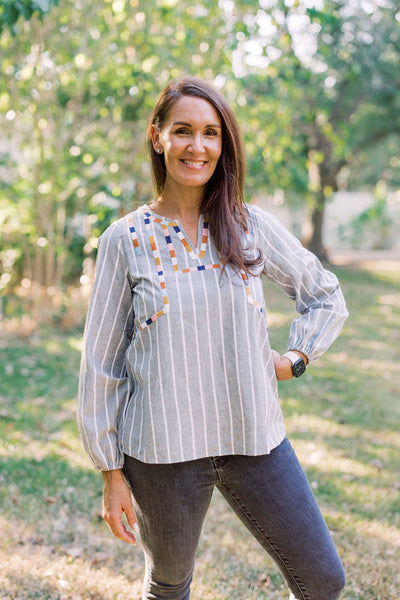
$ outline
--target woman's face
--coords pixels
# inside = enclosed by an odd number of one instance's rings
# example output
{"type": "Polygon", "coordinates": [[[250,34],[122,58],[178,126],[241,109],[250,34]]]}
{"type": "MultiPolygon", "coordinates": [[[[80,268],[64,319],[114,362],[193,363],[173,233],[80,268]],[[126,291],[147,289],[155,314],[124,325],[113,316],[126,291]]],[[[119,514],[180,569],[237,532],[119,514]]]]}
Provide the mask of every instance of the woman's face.
{"type": "Polygon", "coordinates": [[[189,96],[182,96],[172,107],[160,132],[153,127],[152,135],[153,145],[156,151],[161,150],[164,154],[166,169],[166,188],[173,183],[173,188],[180,187],[194,187],[203,188],[214,173],[222,148],[222,133],[221,120],[217,111],[211,103],[201,98],[189,96]]]}

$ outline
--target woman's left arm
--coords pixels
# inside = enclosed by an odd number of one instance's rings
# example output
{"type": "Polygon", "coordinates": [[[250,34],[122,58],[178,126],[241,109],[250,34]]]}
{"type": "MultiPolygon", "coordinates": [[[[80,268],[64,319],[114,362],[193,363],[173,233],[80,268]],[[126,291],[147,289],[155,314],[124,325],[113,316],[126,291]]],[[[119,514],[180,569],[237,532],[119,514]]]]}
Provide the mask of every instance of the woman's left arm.
{"type": "Polygon", "coordinates": [[[344,298],[336,276],[322,266],[316,256],[303,247],[299,241],[283,226],[277,218],[257,208],[255,213],[260,246],[264,253],[265,261],[263,272],[269,279],[277,283],[289,297],[294,300],[298,315],[291,324],[288,342],[288,349],[297,351],[306,357],[309,363],[316,361],[329,347],[339,334],[348,315],[344,298]]]}
{"type": "Polygon", "coordinates": [[[83,444],[95,467],[104,471],[121,469],[124,461],[119,444],[118,426],[120,418],[131,393],[126,362],[126,354],[130,341],[134,318],[131,288],[124,244],[126,238],[124,221],[120,220],[112,224],[101,236],[96,264],[96,274],[87,317],[83,342],[77,412],[77,420],[83,444]]]}

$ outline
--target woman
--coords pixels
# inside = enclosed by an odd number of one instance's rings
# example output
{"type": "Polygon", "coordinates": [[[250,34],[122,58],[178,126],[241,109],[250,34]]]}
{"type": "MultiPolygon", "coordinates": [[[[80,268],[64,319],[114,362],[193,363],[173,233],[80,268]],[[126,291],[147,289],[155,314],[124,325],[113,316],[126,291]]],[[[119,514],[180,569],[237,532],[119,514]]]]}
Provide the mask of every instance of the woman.
{"type": "Polygon", "coordinates": [[[196,549],[213,490],[216,485],[245,525],[278,564],[295,599],[336,600],[344,585],[344,570],[305,476],[286,437],[277,395],[277,381],[303,374],[306,364],[316,360],[337,336],[348,313],[337,280],[274,217],[243,202],[245,160],[236,118],[220,93],[204,81],[188,77],[170,84],[160,95],[151,117],[147,137],[157,195],[154,201],[112,224],[100,238],[95,282],[86,323],[81,373],[78,421],[85,449],[104,478],[103,515],[116,538],[135,544],[134,534],[120,522],[124,512],[131,529],[140,531],[147,565],[142,598],[188,599],[196,549]],[[270,348],[261,276],[274,280],[295,302],[299,314],[291,325],[287,355],[281,356],[270,348]]]}

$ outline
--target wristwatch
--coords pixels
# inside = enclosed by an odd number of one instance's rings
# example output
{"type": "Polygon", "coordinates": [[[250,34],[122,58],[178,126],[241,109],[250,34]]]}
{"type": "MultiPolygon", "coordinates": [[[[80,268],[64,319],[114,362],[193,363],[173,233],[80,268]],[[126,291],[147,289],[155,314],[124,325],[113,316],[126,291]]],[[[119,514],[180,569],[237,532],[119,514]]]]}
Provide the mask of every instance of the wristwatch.
{"type": "Polygon", "coordinates": [[[300,377],[306,370],[306,366],[304,361],[303,358],[299,357],[296,353],[292,351],[287,351],[283,356],[289,359],[292,365],[292,372],[294,377],[300,377]]]}

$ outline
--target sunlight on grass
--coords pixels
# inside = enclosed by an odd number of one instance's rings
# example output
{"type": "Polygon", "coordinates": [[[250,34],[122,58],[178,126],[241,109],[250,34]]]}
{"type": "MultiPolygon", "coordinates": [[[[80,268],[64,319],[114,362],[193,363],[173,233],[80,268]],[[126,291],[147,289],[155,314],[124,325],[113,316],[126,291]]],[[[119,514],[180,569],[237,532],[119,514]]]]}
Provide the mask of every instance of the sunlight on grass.
{"type": "Polygon", "coordinates": [[[62,352],[62,345],[60,341],[54,340],[44,340],[43,343],[43,347],[47,354],[60,355],[62,352]]]}
{"type": "Polygon", "coordinates": [[[295,445],[298,454],[304,467],[321,465],[321,469],[325,473],[334,473],[339,472],[343,475],[350,474],[357,477],[364,476],[370,476],[374,474],[374,470],[366,465],[353,459],[343,457],[340,452],[334,453],[326,447],[318,440],[318,443],[310,442],[301,442],[297,441],[295,445]]]}
{"type": "Polygon", "coordinates": [[[9,555],[0,554],[0,564],[7,565],[0,575],[0,585],[1,589],[7,590],[7,597],[30,600],[34,598],[71,598],[115,600],[137,599],[141,597],[141,583],[138,579],[134,581],[118,575],[110,569],[95,563],[90,564],[78,559],[74,560],[66,555],[55,559],[50,556],[44,555],[40,549],[32,554],[20,549],[17,553],[9,555]]]}
{"type": "MultiPolygon", "coordinates": [[[[114,539],[101,518],[102,480],[83,451],[75,420],[76,393],[82,342],[81,332],[69,334],[47,330],[23,341],[12,336],[0,341],[0,489],[0,597],[19,600],[38,598],[49,600],[140,600],[144,563],[140,542],[135,549],[114,539]]],[[[279,384],[280,400],[285,419],[287,432],[306,471],[344,562],[348,583],[341,600],[398,600],[400,549],[400,405],[399,401],[400,375],[395,356],[400,327],[400,270],[367,272],[343,268],[338,272],[351,313],[341,335],[327,354],[309,368],[301,379],[279,384]]],[[[287,600],[288,594],[277,568],[232,512],[220,494],[215,492],[206,520],[199,548],[193,587],[193,600],[287,600]]],[[[294,314],[292,303],[275,287],[268,283],[266,295],[271,345],[283,351],[286,347],[289,324],[294,314]]]]}
{"type": "Polygon", "coordinates": [[[301,432],[311,432],[315,440],[317,436],[318,441],[322,441],[324,436],[332,436],[338,439],[342,438],[352,440],[364,440],[370,444],[375,445],[390,444],[400,448],[400,431],[390,431],[384,432],[380,431],[376,431],[372,428],[366,431],[355,426],[343,423],[339,423],[328,418],[315,415],[301,415],[295,414],[286,419],[287,426],[290,426],[292,433],[301,432]]]}
{"type": "Polygon", "coordinates": [[[354,532],[360,532],[373,536],[371,540],[383,544],[382,548],[383,552],[389,556],[394,556],[400,547],[400,537],[398,533],[398,528],[388,522],[384,523],[378,519],[371,519],[355,518],[347,513],[338,510],[330,506],[325,508],[326,518],[329,523],[348,522],[347,527],[354,532]]]}
{"type": "Polygon", "coordinates": [[[281,313],[275,312],[268,314],[268,325],[271,327],[280,327],[290,323],[292,319],[292,315],[281,313]]]}
{"type": "MultiPolygon", "coordinates": [[[[87,468],[92,466],[87,456],[83,451],[81,442],[77,434],[77,429],[75,423],[75,414],[70,415],[70,419],[67,423],[69,427],[65,430],[60,429],[48,435],[46,439],[40,438],[36,439],[19,431],[10,433],[10,444],[7,446],[6,444],[0,445],[0,456],[12,456],[17,459],[22,459],[28,456],[38,462],[47,457],[58,456],[68,461],[71,467],[76,467],[87,468]]],[[[65,421],[65,414],[60,420],[65,421]]]]}
{"type": "Polygon", "coordinates": [[[68,345],[73,349],[81,353],[83,348],[83,337],[75,338],[77,337],[71,337],[69,338],[68,339],[68,345]]]}
{"type": "MultiPolygon", "coordinates": [[[[334,363],[339,365],[342,364],[346,363],[349,358],[349,354],[350,353],[342,351],[344,352],[331,352],[329,355],[329,360],[334,363]]],[[[323,359],[326,360],[326,359],[327,358],[323,359]]]]}
{"type": "MultiPolygon", "coordinates": [[[[389,307],[391,309],[391,307],[400,307],[400,294],[385,294],[377,297],[377,300],[379,303],[389,307]]],[[[391,312],[391,310],[390,311],[389,315],[391,312]]]]}

